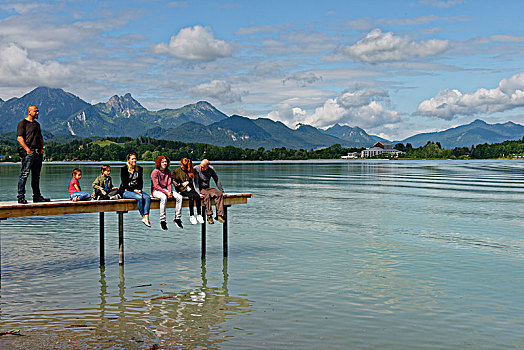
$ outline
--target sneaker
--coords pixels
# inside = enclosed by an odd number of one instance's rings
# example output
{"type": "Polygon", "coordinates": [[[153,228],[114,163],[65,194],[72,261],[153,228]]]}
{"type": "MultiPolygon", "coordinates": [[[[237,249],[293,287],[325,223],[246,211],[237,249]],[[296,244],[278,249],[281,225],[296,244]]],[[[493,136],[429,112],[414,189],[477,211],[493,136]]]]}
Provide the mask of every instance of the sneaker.
{"type": "Polygon", "coordinates": [[[176,227],[183,228],[182,221],[179,219],[174,219],[173,222],[178,226],[176,227]]]}
{"type": "Polygon", "coordinates": [[[33,197],[33,201],[34,203],[41,202],[50,202],[50,199],[49,198],[45,198],[42,196],[38,196],[40,197],[33,197]]]}
{"type": "Polygon", "coordinates": [[[200,215],[197,215],[197,219],[198,223],[202,224],[204,223],[204,219],[203,219],[202,215],[198,214],[200,215]]]}
{"type": "Polygon", "coordinates": [[[165,231],[168,230],[167,224],[166,221],[162,221],[160,222],[161,228],[161,229],[165,231]]]}
{"type": "Polygon", "coordinates": [[[218,214],[217,219],[220,223],[225,223],[225,220],[223,216],[221,215],[219,215],[218,214]]]}
{"type": "Polygon", "coordinates": [[[190,218],[190,223],[194,225],[197,224],[197,220],[194,215],[191,215],[190,218]]]}
{"type": "Polygon", "coordinates": [[[210,224],[214,224],[214,221],[212,215],[208,215],[207,218],[207,222],[210,224]]]}
{"type": "Polygon", "coordinates": [[[143,217],[142,221],[144,224],[145,225],[148,227],[151,227],[151,225],[149,221],[146,221],[143,217]]]}
{"type": "Polygon", "coordinates": [[[26,197],[22,197],[18,198],[18,203],[21,204],[26,204],[29,202],[24,198],[26,197]]]}

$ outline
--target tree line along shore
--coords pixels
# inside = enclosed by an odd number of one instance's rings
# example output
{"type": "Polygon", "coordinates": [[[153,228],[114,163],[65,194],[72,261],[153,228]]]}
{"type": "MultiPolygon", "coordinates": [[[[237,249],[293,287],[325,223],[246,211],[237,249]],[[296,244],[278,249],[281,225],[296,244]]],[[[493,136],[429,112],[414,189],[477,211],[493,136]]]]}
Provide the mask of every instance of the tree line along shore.
{"type": "MultiPolygon", "coordinates": [[[[134,138],[126,137],[108,137],[99,139],[83,138],[64,143],[53,141],[46,142],[45,151],[45,161],[66,161],[70,160],[87,161],[116,161],[125,159],[127,154],[135,152],[141,161],[153,161],[160,155],[165,155],[171,159],[181,159],[185,157],[193,159],[232,160],[298,160],[321,159],[338,159],[342,156],[354,152],[359,152],[364,148],[345,148],[338,144],[315,150],[278,148],[268,149],[261,147],[257,149],[244,149],[232,146],[219,146],[201,143],[188,143],[177,141],[161,140],[145,137],[134,138]]],[[[416,148],[409,144],[395,144],[394,148],[404,152],[398,159],[480,159],[519,158],[524,157],[524,136],[522,140],[506,141],[501,143],[472,145],[471,147],[456,147],[452,149],[445,149],[437,142],[429,141],[426,145],[416,148]]],[[[0,162],[19,162],[20,158],[17,151],[18,145],[14,140],[0,140],[0,162]]],[[[388,156],[377,156],[379,160],[388,156]]]]}

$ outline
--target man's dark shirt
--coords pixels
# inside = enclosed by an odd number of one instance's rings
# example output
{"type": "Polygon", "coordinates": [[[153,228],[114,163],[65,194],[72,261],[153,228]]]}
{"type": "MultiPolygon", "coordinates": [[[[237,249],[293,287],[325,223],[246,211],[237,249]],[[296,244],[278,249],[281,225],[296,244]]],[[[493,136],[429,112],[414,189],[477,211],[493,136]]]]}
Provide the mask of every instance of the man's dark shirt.
{"type": "Polygon", "coordinates": [[[214,180],[218,188],[222,193],[224,190],[216,172],[212,166],[208,166],[208,167],[204,172],[200,168],[200,164],[194,168],[195,172],[195,184],[197,193],[200,193],[200,190],[210,188],[210,182],[211,178],[214,180]]]}
{"type": "Polygon", "coordinates": [[[21,136],[26,144],[31,150],[36,150],[34,149],[41,150],[43,143],[43,139],[39,123],[36,120],[32,122],[27,121],[26,119],[22,119],[19,123],[17,127],[17,137],[21,136]]]}

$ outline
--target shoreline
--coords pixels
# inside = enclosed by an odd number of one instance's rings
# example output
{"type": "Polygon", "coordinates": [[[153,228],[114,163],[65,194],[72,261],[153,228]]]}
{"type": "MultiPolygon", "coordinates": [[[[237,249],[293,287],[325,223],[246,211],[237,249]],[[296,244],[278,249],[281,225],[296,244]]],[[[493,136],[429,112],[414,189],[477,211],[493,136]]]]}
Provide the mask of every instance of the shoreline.
{"type": "MultiPolygon", "coordinates": [[[[404,161],[485,161],[504,160],[513,161],[524,160],[524,158],[512,157],[514,158],[492,158],[478,159],[474,158],[462,159],[440,158],[407,158],[385,159],[369,159],[365,158],[353,159],[339,159],[341,158],[333,159],[328,158],[316,159],[286,159],[264,160],[212,160],[213,163],[265,163],[288,162],[329,162],[327,161],[336,162],[377,162],[385,161],[389,162],[404,161]]],[[[102,164],[106,163],[119,164],[124,164],[127,162],[120,160],[106,160],[102,161],[94,160],[78,160],[74,161],[43,161],[43,164],[102,164]]],[[[21,161],[12,162],[4,161],[0,161],[0,165],[5,164],[21,164],[21,161]]],[[[145,164],[153,164],[156,162],[152,160],[141,160],[140,163],[145,164]]]]}

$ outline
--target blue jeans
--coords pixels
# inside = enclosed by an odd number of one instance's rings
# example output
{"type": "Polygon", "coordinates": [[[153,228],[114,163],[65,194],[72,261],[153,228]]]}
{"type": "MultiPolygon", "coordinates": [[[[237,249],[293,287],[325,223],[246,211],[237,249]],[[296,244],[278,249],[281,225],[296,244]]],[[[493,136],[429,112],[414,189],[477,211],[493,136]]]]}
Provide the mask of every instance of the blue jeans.
{"type": "Polygon", "coordinates": [[[92,199],[91,198],[91,194],[87,192],[75,191],[70,196],[71,199],[78,198],[78,200],[83,201],[92,199]]]}
{"type": "Polygon", "coordinates": [[[31,184],[33,192],[33,198],[37,198],[41,197],[39,182],[42,165],[43,155],[39,153],[34,152],[24,157],[22,161],[22,167],[19,179],[18,186],[18,193],[17,197],[20,198],[25,197],[25,187],[27,179],[29,176],[30,172],[32,172],[31,184]]]}
{"type": "Polygon", "coordinates": [[[138,212],[139,210],[140,215],[148,215],[150,210],[150,195],[144,192],[141,193],[143,194],[137,194],[139,193],[129,191],[125,191],[122,197],[125,199],[133,199],[137,200],[138,212]]]}

